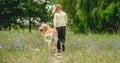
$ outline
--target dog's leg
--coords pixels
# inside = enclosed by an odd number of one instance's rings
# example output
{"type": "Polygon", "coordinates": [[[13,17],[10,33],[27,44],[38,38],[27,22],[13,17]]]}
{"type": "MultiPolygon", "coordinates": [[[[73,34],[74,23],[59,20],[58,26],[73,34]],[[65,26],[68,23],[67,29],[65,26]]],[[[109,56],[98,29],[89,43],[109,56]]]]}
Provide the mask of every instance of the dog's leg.
{"type": "Polygon", "coordinates": [[[49,34],[45,35],[44,39],[46,39],[44,40],[48,42],[49,51],[51,51],[53,53],[57,52],[57,45],[58,37],[56,36],[51,35],[53,34],[49,34]]]}
{"type": "Polygon", "coordinates": [[[56,36],[53,37],[54,41],[53,39],[54,43],[53,41],[54,45],[53,43],[54,52],[57,52],[57,47],[58,37],[56,36]]]}
{"type": "Polygon", "coordinates": [[[54,41],[53,48],[53,50],[56,54],[57,50],[57,45],[54,41]]]}
{"type": "Polygon", "coordinates": [[[49,41],[48,46],[49,51],[51,51],[51,45],[49,41]]]}

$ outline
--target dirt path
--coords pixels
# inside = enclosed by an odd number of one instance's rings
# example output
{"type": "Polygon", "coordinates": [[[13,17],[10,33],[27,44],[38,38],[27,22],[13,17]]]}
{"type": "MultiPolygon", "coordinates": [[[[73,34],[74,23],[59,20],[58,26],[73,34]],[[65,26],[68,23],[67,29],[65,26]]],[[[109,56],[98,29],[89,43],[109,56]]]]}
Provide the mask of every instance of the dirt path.
{"type": "Polygon", "coordinates": [[[63,54],[61,53],[58,53],[54,54],[54,55],[50,57],[50,63],[65,63],[65,59],[64,61],[65,58],[63,54]]]}

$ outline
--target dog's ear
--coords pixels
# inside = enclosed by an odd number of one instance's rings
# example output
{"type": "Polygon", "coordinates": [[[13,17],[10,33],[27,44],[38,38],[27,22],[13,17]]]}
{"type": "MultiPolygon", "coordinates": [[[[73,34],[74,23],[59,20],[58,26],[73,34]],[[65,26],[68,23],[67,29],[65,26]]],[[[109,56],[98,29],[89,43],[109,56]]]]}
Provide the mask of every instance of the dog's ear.
{"type": "Polygon", "coordinates": [[[50,27],[47,25],[45,26],[44,27],[44,31],[45,31],[50,27]]]}

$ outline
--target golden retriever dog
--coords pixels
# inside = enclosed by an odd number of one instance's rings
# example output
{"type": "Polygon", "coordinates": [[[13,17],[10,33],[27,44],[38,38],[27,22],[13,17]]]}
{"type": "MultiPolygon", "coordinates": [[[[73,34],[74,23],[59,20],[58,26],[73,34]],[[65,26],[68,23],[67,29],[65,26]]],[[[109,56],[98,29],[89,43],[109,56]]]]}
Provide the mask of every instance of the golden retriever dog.
{"type": "Polygon", "coordinates": [[[52,28],[48,25],[46,24],[42,24],[39,28],[39,30],[43,32],[44,39],[47,43],[48,41],[48,46],[50,51],[52,52],[56,52],[57,50],[57,45],[58,37],[58,33],[56,29],[52,28]]]}

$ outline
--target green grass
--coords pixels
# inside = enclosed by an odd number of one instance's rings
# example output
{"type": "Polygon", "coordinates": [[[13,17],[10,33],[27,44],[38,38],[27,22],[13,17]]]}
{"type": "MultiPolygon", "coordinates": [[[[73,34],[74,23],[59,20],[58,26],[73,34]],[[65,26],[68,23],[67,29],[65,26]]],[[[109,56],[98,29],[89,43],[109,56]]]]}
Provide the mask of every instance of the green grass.
{"type": "Polygon", "coordinates": [[[0,63],[58,63],[53,61],[57,61],[61,60],[62,62],[60,63],[120,63],[120,35],[118,34],[90,34],[90,33],[86,35],[82,34],[75,34],[69,31],[67,31],[66,38],[66,51],[62,53],[62,57],[61,59],[57,59],[55,58],[49,53],[47,43],[45,42],[44,41],[42,36],[40,32],[39,33],[35,31],[34,31],[30,34],[26,31],[18,31],[12,30],[14,31],[0,31],[0,63]]]}

